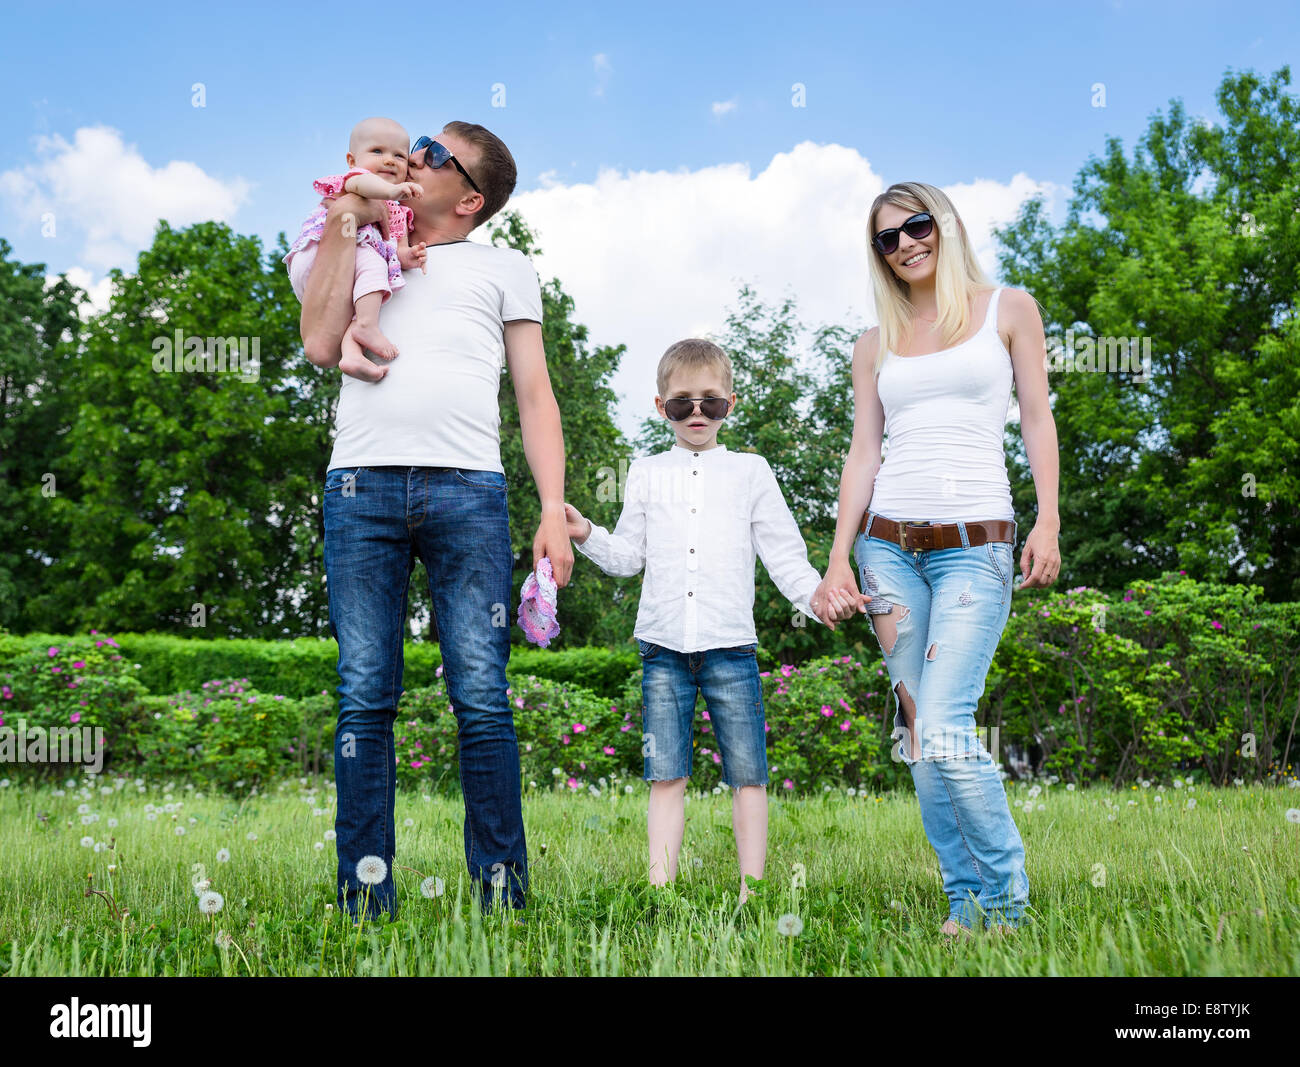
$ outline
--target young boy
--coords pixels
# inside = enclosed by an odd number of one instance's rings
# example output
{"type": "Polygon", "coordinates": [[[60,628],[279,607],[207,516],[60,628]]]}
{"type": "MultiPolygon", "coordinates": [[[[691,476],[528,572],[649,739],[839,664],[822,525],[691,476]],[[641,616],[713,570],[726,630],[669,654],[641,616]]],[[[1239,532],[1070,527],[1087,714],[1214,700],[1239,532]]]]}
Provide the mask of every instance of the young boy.
{"type": "MultiPolygon", "coordinates": [[[[684,829],[684,797],[692,759],[692,740],[697,691],[703,693],[722,762],[722,780],[733,790],[733,820],[741,877],[740,902],[748,898],[745,875],[762,878],[767,848],[767,772],[764,711],[753,620],[755,549],[779,590],[806,615],[818,618],[809,602],[821,579],[808,561],[806,547],[768,462],[756,453],[732,452],[716,441],[721,422],[735,405],[730,359],[719,345],[691,338],[671,345],[658,365],[656,410],[673,424],[677,443],[666,452],[634,460],[628,470],[623,511],[612,534],[565,502],[567,531],[579,550],[610,575],[645,574],[635,631],[643,666],[643,728],[644,778],[651,782],[648,822],[651,882],[659,886],[675,878],[684,829]]],[[[831,620],[846,617],[847,604],[838,594],[823,609],[831,620]]]]}

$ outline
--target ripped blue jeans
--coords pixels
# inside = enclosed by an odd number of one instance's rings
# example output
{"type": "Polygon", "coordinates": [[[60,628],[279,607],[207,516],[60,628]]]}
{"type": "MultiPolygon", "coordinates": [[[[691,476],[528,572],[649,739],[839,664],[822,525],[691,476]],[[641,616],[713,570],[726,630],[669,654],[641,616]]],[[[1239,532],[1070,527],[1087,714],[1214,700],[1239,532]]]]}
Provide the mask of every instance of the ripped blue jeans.
{"type": "MultiPolygon", "coordinates": [[[[860,533],[853,545],[863,592],[873,598],[866,604],[889,674],[895,699],[894,759],[906,761],[913,776],[926,834],[938,857],[951,920],[967,927],[998,923],[1019,927],[1029,897],[1023,843],[1010,812],[998,765],[977,731],[975,715],[991,662],[1010,613],[1014,546],[1006,541],[971,547],[964,522],[959,524],[962,547],[909,551],[892,542],[860,533]]],[[[876,513],[868,511],[868,531],[876,513]]]]}

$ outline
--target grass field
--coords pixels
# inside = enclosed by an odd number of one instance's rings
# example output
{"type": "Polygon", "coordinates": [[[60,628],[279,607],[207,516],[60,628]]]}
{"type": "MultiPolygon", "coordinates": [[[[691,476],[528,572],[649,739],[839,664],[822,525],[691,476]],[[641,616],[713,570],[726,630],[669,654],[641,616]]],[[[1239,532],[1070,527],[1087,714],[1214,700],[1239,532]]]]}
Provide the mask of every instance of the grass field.
{"type": "Polygon", "coordinates": [[[15,975],[974,975],[1185,975],[1260,976],[1300,974],[1300,820],[1300,789],[1252,786],[1226,790],[1155,784],[1123,793],[1010,784],[1013,812],[1026,844],[1033,922],[1009,939],[983,934],[961,944],[937,933],[947,913],[937,867],[912,794],[772,800],[768,873],[757,894],[739,911],[728,796],[690,798],[681,874],[675,887],[656,891],[645,884],[645,785],[618,786],[603,796],[533,793],[524,800],[532,883],[527,918],[481,918],[468,896],[458,800],[399,793],[397,839],[398,919],[355,928],[334,911],[333,784],[298,780],[241,802],[175,787],[171,794],[118,779],[115,788],[100,781],[94,788],[0,786],[0,973],[15,975]],[[219,914],[201,915],[192,881],[205,876],[224,901],[219,914]],[[442,895],[422,896],[420,883],[430,875],[443,881],[442,895]],[[86,896],[88,885],[113,897],[86,896]]]}

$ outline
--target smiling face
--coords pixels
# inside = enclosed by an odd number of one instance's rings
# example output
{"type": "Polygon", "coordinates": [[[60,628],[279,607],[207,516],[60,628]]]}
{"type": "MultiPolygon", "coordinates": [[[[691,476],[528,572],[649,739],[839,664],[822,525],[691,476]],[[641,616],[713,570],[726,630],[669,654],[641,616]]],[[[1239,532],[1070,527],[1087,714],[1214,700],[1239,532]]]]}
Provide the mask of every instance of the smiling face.
{"type": "MultiPolygon", "coordinates": [[[[735,411],[736,394],[724,392],[722,373],[716,367],[680,367],[669,376],[667,388],[667,398],[682,397],[696,398],[727,397],[730,402],[728,417],[735,411]]],[[[697,403],[692,414],[682,421],[668,423],[675,431],[678,445],[695,450],[708,449],[716,446],[718,433],[725,420],[712,421],[701,414],[697,403]]],[[[663,397],[656,396],[655,403],[660,416],[667,418],[663,397]]]]}
{"type": "MultiPolygon", "coordinates": [[[[873,253],[882,257],[901,281],[913,286],[933,281],[937,267],[937,256],[939,241],[939,227],[936,222],[928,236],[922,239],[915,239],[900,229],[898,246],[893,253],[884,256],[873,246],[873,253]]],[[[872,237],[882,230],[900,227],[908,218],[926,209],[922,207],[908,208],[885,202],[879,209],[872,228],[872,237]]]]}
{"type": "Polygon", "coordinates": [[[406,129],[391,119],[373,118],[359,122],[352,132],[347,160],[350,169],[363,169],[394,183],[407,181],[407,156],[410,142],[406,129]]]}

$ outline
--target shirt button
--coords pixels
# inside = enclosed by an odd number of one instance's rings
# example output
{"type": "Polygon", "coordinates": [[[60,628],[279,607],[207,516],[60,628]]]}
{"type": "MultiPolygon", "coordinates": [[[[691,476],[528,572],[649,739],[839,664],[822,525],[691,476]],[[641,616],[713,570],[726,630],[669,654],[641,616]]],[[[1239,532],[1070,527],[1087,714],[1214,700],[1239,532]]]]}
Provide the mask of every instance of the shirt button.
{"type": "Polygon", "coordinates": [[[696,452],[694,453],[693,453],[695,457],[698,457],[700,453],[696,452]]]}
{"type": "Polygon", "coordinates": [[[693,470],[692,472],[693,476],[698,474],[699,473],[698,470],[693,470]]]}
{"type": "Polygon", "coordinates": [[[696,512],[696,508],[692,507],[694,508],[691,508],[691,513],[695,513],[696,512]]]}
{"type": "Polygon", "coordinates": [[[693,596],[693,592],[688,591],[688,597],[689,597],[693,596]]]}
{"type": "Polygon", "coordinates": [[[689,550],[692,555],[695,551],[696,550],[693,547],[689,550]]]}

